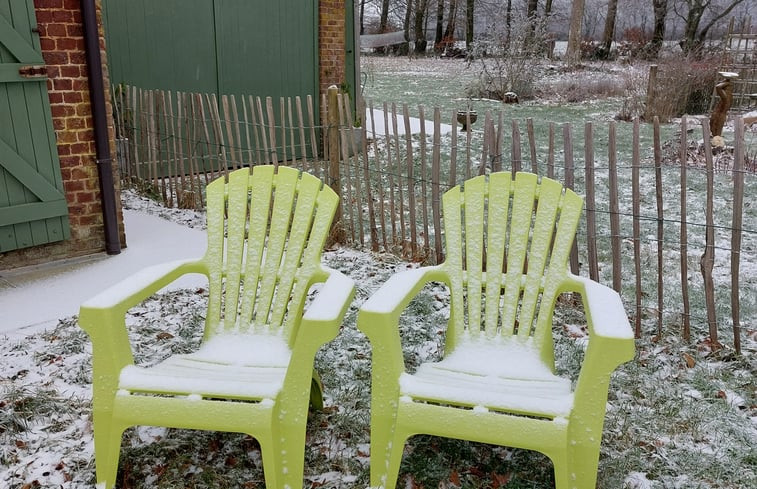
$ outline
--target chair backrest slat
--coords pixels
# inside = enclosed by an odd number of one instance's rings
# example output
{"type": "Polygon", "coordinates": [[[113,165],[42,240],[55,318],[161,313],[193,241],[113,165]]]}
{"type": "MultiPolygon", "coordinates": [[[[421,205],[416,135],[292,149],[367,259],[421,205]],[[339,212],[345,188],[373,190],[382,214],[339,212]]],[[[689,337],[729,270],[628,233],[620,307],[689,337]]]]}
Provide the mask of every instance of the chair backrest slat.
{"type": "Polygon", "coordinates": [[[467,314],[468,318],[467,325],[471,336],[478,336],[481,330],[481,302],[484,249],[484,211],[486,195],[486,182],[483,178],[466,181],[463,194],[464,200],[465,260],[465,275],[467,279],[467,314]]]}
{"type": "Polygon", "coordinates": [[[256,166],[253,170],[256,177],[249,182],[250,192],[250,206],[249,229],[259,230],[248,234],[245,270],[245,293],[243,297],[239,322],[243,324],[251,324],[257,296],[257,292],[263,263],[265,247],[268,231],[271,202],[273,191],[274,168],[270,166],[256,166]]]}
{"type": "Polygon", "coordinates": [[[207,187],[208,217],[208,251],[205,258],[210,262],[209,301],[206,336],[223,332],[244,333],[265,331],[284,334],[291,343],[296,324],[294,312],[301,312],[307,292],[320,268],[320,256],[338,201],[336,194],[313,176],[288,167],[257,166],[230,172],[227,184],[221,178],[207,187]]]}
{"type": "Polygon", "coordinates": [[[492,223],[487,229],[486,282],[485,321],[487,325],[486,332],[487,337],[492,338],[497,335],[497,326],[501,326],[501,319],[500,314],[501,308],[505,249],[507,237],[507,228],[506,223],[502,224],[502,219],[508,219],[510,205],[511,179],[510,174],[498,172],[490,176],[488,190],[487,222],[492,223]]]}
{"type": "MultiPolygon", "coordinates": [[[[291,220],[291,226],[286,244],[284,258],[280,272],[280,276],[272,311],[271,324],[282,324],[287,307],[290,303],[290,297],[295,281],[298,276],[297,269],[300,265],[308,235],[311,227],[313,214],[315,209],[316,197],[321,185],[320,181],[313,179],[305,179],[298,182],[297,197],[294,214],[291,220]]],[[[310,267],[315,263],[309,263],[310,267]]]]}
{"type": "MultiPolygon", "coordinates": [[[[277,176],[274,191],[273,202],[268,233],[259,291],[252,321],[256,327],[269,323],[272,302],[279,275],[284,248],[290,227],[291,217],[297,184],[296,173],[291,173],[295,170],[282,172],[290,168],[280,168],[280,173],[277,176]]],[[[255,230],[251,229],[250,232],[260,232],[263,230],[255,230]]]]}
{"type": "Polygon", "coordinates": [[[514,337],[524,341],[530,338],[542,351],[551,350],[551,312],[562,282],[568,272],[567,263],[584,201],[571,190],[564,190],[559,182],[527,173],[518,173],[513,181],[509,173],[500,172],[474,178],[450,190],[443,195],[445,240],[447,257],[443,266],[449,276],[452,314],[447,335],[447,353],[464,337],[478,337],[483,330],[488,339],[514,337]]]}
{"type": "MultiPolygon", "coordinates": [[[[533,216],[537,179],[535,174],[518,173],[514,182],[511,207],[512,209],[509,224],[505,215],[500,222],[509,229],[506,251],[506,267],[503,303],[502,324],[501,331],[506,334],[517,333],[518,328],[515,320],[519,321],[518,313],[520,298],[522,290],[522,278],[525,265],[533,216]]],[[[488,224],[491,226],[498,222],[493,220],[488,224]]]]}

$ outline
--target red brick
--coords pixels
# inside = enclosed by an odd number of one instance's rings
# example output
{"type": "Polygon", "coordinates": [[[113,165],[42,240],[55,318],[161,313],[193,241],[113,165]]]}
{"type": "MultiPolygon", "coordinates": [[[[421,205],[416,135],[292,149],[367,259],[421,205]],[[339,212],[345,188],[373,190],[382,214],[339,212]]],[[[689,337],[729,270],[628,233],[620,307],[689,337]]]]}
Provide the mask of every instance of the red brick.
{"type": "Polygon", "coordinates": [[[84,129],[76,132],[77,136],[77,140],[80,142],[86,142],[93,141],[94,139],[94,131],[90,129],[84,129]]]}
{"type": "Polygon", "coordinates": [[[73,23],[75,19],[74,14],[75,11],[69,10],[65,10],[57,9],[53,11],[53,20],[60,23],[66,24],[73,23]]]}
{"type": "Polygon", "coordinates": [[[68,78],[79,78],[83,76],[82,67],[75,65],[67,65],[60,67],[60,76],[68,78]]]}
{"type": "MultiPolygon", "coordinates": [[[[57,78],[53,80],[53,91],[59,92],[68,92],[73,90],[73,82],[69,79],[61,78],[57,78]]],[[[64,93],[64,101],[67,94],[64,93]]]]}
{"type": "Polygon", "coordinates": [[[83,29],[80,23],[76,23],[67,25],[67,35],[71,37],[74,37],[79,38],[83,37],[83,29]]]}
{"type": "Polygon", "coordinates": [[[63,0],[34,0],[35,7],[38,9],[59,9],[63,7],[63,0]]]}
{"type": "Polygon", "coordinates": [[[84,98],[81,92],[76,92],[70,91],[72,92],[64,92],[63,95],[65,103],[70,104],[77,104],[83,102],[84,98]]]}
{"type": "Polygon", "coordinates": [[[54,38],[59,37],[65,37],[67,34],[67,29],[65,24],[57,23],[51,23],[40,26],[40,30],[45,36],[54,38]]]}
{"type": "Polygon", "coordinates": [[[43,58],[48,65],[65,65],[69,63],[69,58],[66,53],[54,52],[43,52],[43,58]]]}
{"type": "Polygon", "coordinates": [[[72,38],[69,37],[56,40],[56,49],[63,51],[67,51],[84,50],[84,43],[83,39],[77,38],[72,38]]]}
{"type": "Polygon", "coordinates": [[[64,182],[64,187],[67,193],[72,193],[84,190],[84,183],[81,181],[73,181],[69,180],[64,182]]]}

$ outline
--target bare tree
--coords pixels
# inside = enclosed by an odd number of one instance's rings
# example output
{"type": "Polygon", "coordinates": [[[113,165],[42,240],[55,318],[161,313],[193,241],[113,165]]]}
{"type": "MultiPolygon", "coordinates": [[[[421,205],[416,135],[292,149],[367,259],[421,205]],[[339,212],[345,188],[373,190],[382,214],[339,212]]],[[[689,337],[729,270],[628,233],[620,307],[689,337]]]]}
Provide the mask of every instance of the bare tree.
{"type": "Polygon", "coordinates": [[[611,50],[614,37],[618,6],[618,0],[609,0],[608,5],[600,53],[605,58],[609,57],[611,50]]]}
{"type": "Polygon", "coordinates": [[[573,0],[571,10],[571,14],[569,28],[569,34],[566,55],[566,59],[568,63],[574,65],[579,63],[581,54],[580,52],[581,44],[581,30],[583,17],[585,6],[585,0],[573,0]]]}
{"type": "Polygon", "coordinates": [[[473,41],[474,33],[474,8],[475,0],[466,0],[466,48],[469,52],[471,50],[473,41]]]}
{"type": "Polygon", "coordinates": [[[674,3],[674,9],[677,15],[685,21],[683,40],[679,41],[682,49],[686,54],[697,52],[703,45],[711,28],[727,15],[745,0],[729,0],[721,5],[721,3],[713,0],[679,0],[674,3]],[[709,19],[702,28],[700,26],[704,17],[709,19]]]}
{"type": "Polygon", "coordinates": [[[437,5],[436,26],[435,35],[434,50],[439,53],[440,50],[444,32],[444,0],[438,0],[437,5]]]}
{"type": "Polygon", "coordinates": [[[425,53],[427,47],[425,23],[426,23],[426,17],[428,5],[428,0],[417,0],[415,9],[414,24],[415,47],[414,51],[420,54],[425,53]]]}
{"type": "Polygon", "coordinates": [[[447,40],[451,40],[454,38],[455,34],[457,15],[458,4],[458,0],[449,0],[449,6],[448,19],[446,27],[444,32],[443,39],[447,40]]]}
{"type": "Polygon", "coordinates": [[[379,26],[379,33],[383,33],[386,32],[388,24],[388,18],[389,12],[390,0],[382,0],[381,6],[379,26]]]}

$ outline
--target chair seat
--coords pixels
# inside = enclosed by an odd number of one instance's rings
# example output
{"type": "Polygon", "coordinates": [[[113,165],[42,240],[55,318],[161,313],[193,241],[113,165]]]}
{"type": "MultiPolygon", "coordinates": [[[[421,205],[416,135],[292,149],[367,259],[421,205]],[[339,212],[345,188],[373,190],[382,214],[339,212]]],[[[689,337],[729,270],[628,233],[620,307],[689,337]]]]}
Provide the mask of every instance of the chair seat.
{"type": "Polygon", "coordinates": [[[263,335],[230,334],[217,336],[207,341],[194,353],[173,356],[152,367],[127,366],[120,371],[119,389],[133,392],[196,396],[218,398],[259,400],[266,399],[275,399],[282,387],[291,355],[291,351],[284,340],[279,336],[263,335]]]}
{"type": "Polygon", "coordinates": [[[540,359],[536,352],[527,343],[512,342],[492,344],[480,342],[467,342],[459,346],[441,361],[422,364],[414,374],[402,373],[400,379],[400,394],[407,400],[429,401],[438,403],[464,406],[482,409],[551,418],[569,416],[573,403],[573,394],[570,380],[554,375],[540,359]]]}

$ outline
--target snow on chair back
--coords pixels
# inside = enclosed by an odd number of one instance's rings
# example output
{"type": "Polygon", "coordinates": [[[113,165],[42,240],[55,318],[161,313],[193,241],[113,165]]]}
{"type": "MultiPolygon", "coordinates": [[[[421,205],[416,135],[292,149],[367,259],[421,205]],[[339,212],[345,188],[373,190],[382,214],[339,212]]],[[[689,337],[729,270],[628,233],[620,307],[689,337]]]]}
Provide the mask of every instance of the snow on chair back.
{"type": "Polygon", "coordinates": [[[558,285],[566,277],[568,260],[583,202],[579,196],[556,181],[544,179],[539,183],[535,174],[518,173],[514,181],[508,173],[495,173],[488,176],[476,177],[446,192],[443,197],[445,238],[447,255],[444,267],[451,280],[451,311],[465,311],[450,318],[447,346],[448,353],[463,336],[474,337],[485,335],[490,338],[515,335],[522,340],[530,337],[549,360],[552,351],[551,330],[552,305],[558,293],[558,285]]]}
{"type": "Polygon", "coordinates": [[[207,189],[208,215],[208,255],[220,263],[212,272],[209,280],[210,292],[206,337],[222,332],[261,332],[266,329],[283,334],[288,340],[292,338],[295,313],[301,311],[307,291],[318,268],[321,251],[330,228],[330,224],[339,198],[316,177],[287,167],[279,167],[276,173],[273,166],[256,166],[250,175],[246,170],[229,173],[228,184],[221,179],[210,184],[207,189]]]}

